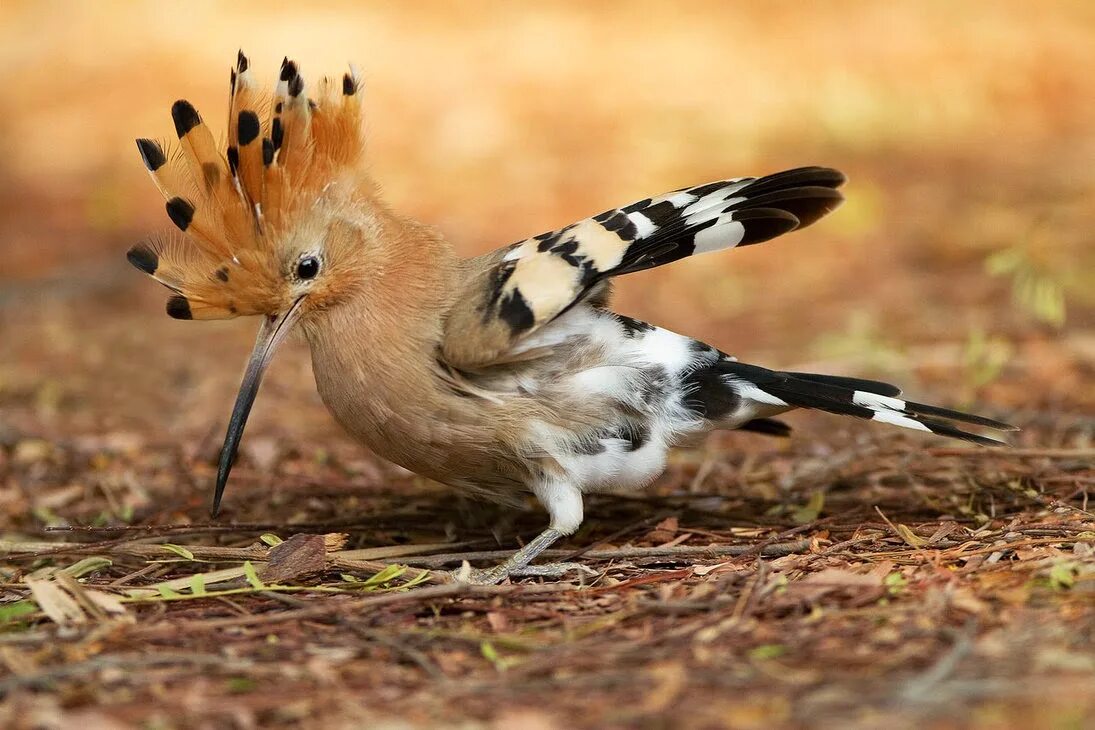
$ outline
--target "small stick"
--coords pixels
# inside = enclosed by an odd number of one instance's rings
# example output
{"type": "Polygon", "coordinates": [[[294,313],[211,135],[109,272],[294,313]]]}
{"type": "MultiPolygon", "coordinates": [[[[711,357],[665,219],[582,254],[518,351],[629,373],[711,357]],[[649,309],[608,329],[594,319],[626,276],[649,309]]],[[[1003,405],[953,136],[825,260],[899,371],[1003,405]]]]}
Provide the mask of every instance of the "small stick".
{"type": "Polygon", "coordinates": [[[129,633],[146,639],[162,635],[175,636],[227,628],[233,628],[325,618],[333,614],[357,614],[383,606],[471,595],[490,596],[520,594],[549,594],[579,589],[567,584],[547,584],[487,586],[472,585],[460,583],[452,583],[444,585],[430,586],[402,592],[393,592],[365,598],[326,602],[305,608],[235,617],[204,620],[172,621],[165,625],[155,625],[135,630],[129,633]]]}
{"type": "Polygon", "coordinates": [[[1040,457],[1051,458],[1064,458],[1091,459],[1095,458],[1095,449],[1087,448],[1076,449],[1054,448],[1039,449],[1035,448],[1013,448],[991,449],[965,448],[953,448],[939,447],[924,450],[931,456],[959,456],[971,458],[1036,458],[1040,457]]]}
{"type": "Polygon", "coordinates": [[[599,545],[609,543],[627,534],[633,530],[639,529],[648,525],[657,523],[671,516],[673,513],[663,513],[658,515],[654,515],[635,522],[617,530],[607,536],[596,541],[585,547],[577,549],[569,553],[562,558],[561,562],[568,562],[588,553],[599,545]]]}
{"type": "MultiPolygon", "coordinates": [[[[713,545],[709,546],[636,547],[589,551],[582,556],[591,561],[619,559],[668,557],[675,558],[695,558],[748,555],[756,551],[756,545],[713,545]]],[[[458,563],[464,560],[496,560],[508,558],[513,552],[504,550],[446,554],[431,556],[410,558],[407,562],[428,567],[440,567],[444,565],[458,563]]],[[[786,543],[771,544],[761,548],[760,553],[765,556],[776,557],[806,551],[810,546],[811,540],[800,540],[786,543]]],[[[552,558],[563,558],[570,555],[572,551],[559,549],[543,551],[542,556],[552,558]]]]}
{"type": "MultiPolygon", "coordinates": [[[[64,552],[100,554],[120,554],[152,559],[167,558],[180,558],[179,553],[162,545],[152,544],[126,543],[120,544],[84,543],[22,542],[0,540],[0,554],[6,554],[8,560],[35,558],[64,552]]],[[[217,560],[266,560],[268,556],[267,548],[263,546],[243,548],[192,545],[184,546],[195,558],[217,560]]]]}

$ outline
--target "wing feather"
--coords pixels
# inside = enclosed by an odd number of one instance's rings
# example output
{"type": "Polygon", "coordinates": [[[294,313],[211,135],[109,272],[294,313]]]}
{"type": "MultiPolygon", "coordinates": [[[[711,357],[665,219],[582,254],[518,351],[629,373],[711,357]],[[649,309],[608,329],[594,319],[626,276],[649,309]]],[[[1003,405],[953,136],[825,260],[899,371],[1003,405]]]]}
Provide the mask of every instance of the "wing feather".
{"type": "Polygon", "coordinates": [[[843,199],[837,188],[846,180],[839,171],[820,167],[803,167],[760,178],[736,178],[685,188],[607,211],[552,232],[542,233],[472,263],[478,274],[448,318],[442,349],[443,359],[457,367],[476,369],[498,361],[523,338],[539,329],[576,304],[604,290],[609,278],[663,265],[692,255],[763,242],[810,224],[837,207],[843,199]]]}

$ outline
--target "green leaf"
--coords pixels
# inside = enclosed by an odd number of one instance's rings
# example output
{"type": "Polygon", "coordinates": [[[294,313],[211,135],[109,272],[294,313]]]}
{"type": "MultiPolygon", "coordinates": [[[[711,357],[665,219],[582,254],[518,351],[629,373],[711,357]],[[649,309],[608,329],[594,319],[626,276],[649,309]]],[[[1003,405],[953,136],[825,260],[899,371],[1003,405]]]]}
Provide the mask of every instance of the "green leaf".
{"type": "Polygon", "coordinates": [[[824,506],[825,495],[822,490],[817,490],[811,496],[807,504],[794,510],[792,514],[792,519],[798,524],[806,524],[817,520],[824,506]]]}
{"type": "Polygon", "coordinates": [[[387,566],[382,570],[363,582],[362,588],[373,588],[381,586],[397,578],[407,570],[407,566],[396,564],[392,564],[387,566]]]}
{"type": "Polygon", "coordinates": [[[1049,575],[1050,586],[1057,590],[1064,590],[1071,589],[1074,584],[1078,570],[1076,564],[1070,561],[1062,561],[1054,564],[1051,569],[1049,575]]]}
{"type": "Polygon", "coordinates": [[[194,560],[195,558],[194,554],[186,548],[176,544],[164,543],[162,547],[179,556],[188,560],[194,560]]]}
{"type": "Polygon", "coordinates": [[[199,573],[192,576],[189,581],[190,590],[192,595],[196,596],[207,595],[204,575],[199,573]]]}
{"type": "Polygon", "coordinates": [[[113,564],[112,560],[99,556],[92,556],[81,560],[67,567],[60,570],[74,578],[78,578],[94,571],[109,567],[113,564]]]}
{"type": "Polygon", "coordinates": [[[280,544],[284,541],[281,538],[274,534],[270,533],[265,533],[260,536],[260,540],[267,545],[272,547],[280,544]]]}
{"type": "Polygon", "coordinates": [[[1047,278],[1041,278],[1036,281],[1035,290],[1033,294],[1032,310],[1036,317],[1042,321],[1055,327],[1061,327],[1065,321],[1065,303],[1063,290],[1057,283],[1047,278]]]}
{"type": "Polygon", "coordinates": [[[1013,247],[992,253],[985,261],[985,267],[988,274],[996,276],[1010,273],[1014,271],[1023,263],[1024,255],[1022,249],[1013,247]]]}
{"type": "Polygon", "coordinates": [[[480,644],[480,651],[483,657],[494,665],[495,669],[499,672],[505,672],[509,666],[510,662],[500,656],[494,646],[490,641],[482,641],[480,644]]]}
{"type": "Polygon", "coordinates": [[[424,570],[402,586],[402,588],[408,588],[416,586],[427,581],[430,576],[428,571],[424,570]]]}
{"type": "Polygon", "coordinates": [[[1012,299],[1016,305],[1037,320],[1057,328],[1064,325],[1066,318],[1066,302],[1065,291],[1068,271],[1043,267],[1023,248],[1016,246],[993,254],[985,260],[986,271],[995,276],[1010,276],[1012,280],[1012,299]]]}
{"type": "Polygon", "coordinates": [[[257,682],[253,679],[246,677],[233,677],[228,680],[227,685],[227,689],[229,693],[236,694],[246,693],[251,691],[257,687],[257,682]]]}
{"type": "Polygon", "coordinates": [[[976,389],[997,379],[1011,358],[1012,346],[1006,339],[987,336],[983,330],[976,328],[969,332],[965,346],[964,359],[966,381],[969,386],[976,389]]]}
{"type": "Polygon", "coordinates": [[[180,599],[185,598],[182,594],[164,584],[156,585],[156,587],[161,597],[167,600],[180,599]]]}
{"type": "Polygon", "coordinates": [[[243,565],[245,576],[249,584],[256,590],[262,590],[266,588],[265,585],[259,577],[256,570],[250,561],[245,561],[243,565]]]}
{"type": "Polygon", "coordinates": [[[756,647],[749,651],[749,657],[754,660],[765,660],[777,658],[787,653],[786,646],[779,644],[764,644],[756,647]]]}
{"type": "Polygon", "coordinates": [[[62,526],[67,524],[65,520],[47,507],[41,506],[32,507],[32,513],[34,517],[47,526],[52,527],[62,526]]]}
{"type": "Polygon", "coordinates": [[[891,596],[896,596],[907,586],[908,582],[901,573],[895,571],[887,575],[884,579],[884,584],[887,588],[888,592],[891,596]]]}
{"type": "Polygon", "coordinates": [[[499,661],[499,657],[496,650],[491,642],[487,641],[483,641],[480,645],[481,655],[490,662],[494,663],[499,661]]]}
{"type": "Polygon", "coordinates": [[[24,616],[34,613],[39,610],[38,606],[33,600],[27,599],[17,601],[0,605],[0,623],[6,623],[14,621],[24,616]]]}

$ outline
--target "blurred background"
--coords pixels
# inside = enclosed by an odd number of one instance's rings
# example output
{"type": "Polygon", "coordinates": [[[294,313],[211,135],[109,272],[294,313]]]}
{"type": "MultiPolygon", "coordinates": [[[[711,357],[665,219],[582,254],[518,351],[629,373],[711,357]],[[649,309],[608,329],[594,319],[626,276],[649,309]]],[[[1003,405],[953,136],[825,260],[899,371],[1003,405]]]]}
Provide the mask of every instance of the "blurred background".
{"type": "MultiPolygon", "coordinates": [[[[1095,337],[1095,4],[1087,0],[830,2],[548,3],[461,2],[272,4],[268,2],[86,3],[5,1],[0,7],[0,51],[7,100],[0,123],[0,440],[112,438],[115,445],[201,443],[214,454],[256,324],[175,322],[162,313],[167,292],[128,266],[123,255],[133,243],[170,225],[133,145],[135,136],[173,138],[169,105],[186,96],[212,121],[225,113],[229,69],[240,47],[271,86],[283,54],[298,60],[307,78],[339,74],[352,61],[364,74],[372,169],[394,207],[440,227],[464,254],[478,253],[642,197],[691,184],[809,164],[834,166],[849,174],[846,206],[816,227],[777,242],[636,275],[619,284],[618,309],[707,340],[745,360],[773,366],[895,379],[922,399],[967,407],[977,400],[1020,423],[1092,414],[1095,337]]],[[[279,355],[251,420],[248,435],[315,450],[347,443],[314,394],[306,348],[299,342],[279,355]]],[[[831,429],[833,421],[804,419],[795,428],[831,429]]]]}

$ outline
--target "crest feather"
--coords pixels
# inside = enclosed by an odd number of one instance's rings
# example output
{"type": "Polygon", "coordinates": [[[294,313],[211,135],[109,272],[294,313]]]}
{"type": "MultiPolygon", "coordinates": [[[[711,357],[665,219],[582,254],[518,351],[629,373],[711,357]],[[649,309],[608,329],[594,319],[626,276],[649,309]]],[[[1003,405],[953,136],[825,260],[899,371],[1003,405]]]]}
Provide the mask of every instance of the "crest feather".
{"type": "Polygon", "coordinates": [[[333,181],[359,165],[363,150],[360,79],[354,67],[335,85],[324,79],[311,99],[296,63],[285,57],[273,95],[263,92],[254,81],[249,60],[241,51],[231,74],[227,143],[220,146],[199,112],[184,98],[174,103],[171,112],[179,145],[172,151],[153,139],[137,139],[137,147],[146,168],[163,196],[167,215],[183,235],[140,243],[128,251],[129,262],[174,292],[167,309],[172,317],[187,319],[217,319],[272,312],[277,305],[281,263],[275,241],[295,224],[296,216],[311,207],[333,181]]]}

